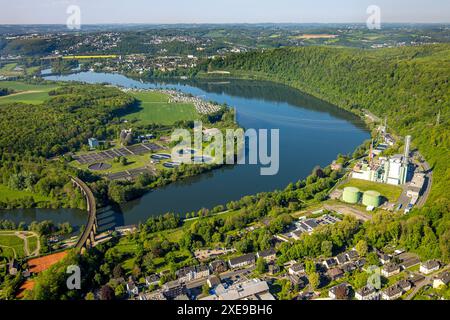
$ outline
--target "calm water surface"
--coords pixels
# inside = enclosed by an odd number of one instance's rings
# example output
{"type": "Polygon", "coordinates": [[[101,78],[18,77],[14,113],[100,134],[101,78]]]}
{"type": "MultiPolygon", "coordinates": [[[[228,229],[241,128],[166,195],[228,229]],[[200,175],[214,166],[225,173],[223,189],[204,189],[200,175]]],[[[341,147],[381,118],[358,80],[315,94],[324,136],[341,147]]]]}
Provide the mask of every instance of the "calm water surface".
{"type": "MultiPolygon", "coordinates": [[[[285,86],[266,82],[247,81],[205,82],[170,82],[146,83],[130,79],[118,74],[84,72],[75,74],[60,76],[50,76],[46,79],[65,81],[80,81],[92,83],[108,83],[130,88],[172,88],[201,97],[205,99],[227,104],[236,108],[238,123],[244,128],[267,129],[280,129],[280,170],[276,176],[260,176],[260,167],[253,165],[228,166],[218,170],[178,182],[149,193],[139,199],[116,208],[109,208],[100,214],[101,222],[105,228],[120,225],[127,225],[145,221],[148,217],[168,212],[185,213],[204,207],[208,208],[234,200],[239,200],[242,196],[283,188],[289,184],[307,176],[316,165],[326,166],[340,153],[345,154],[350,153],[366,139],[370,137],[369,133],[362,122],[355,116],[334,106],[285,86]]],[[[0,219],[9,219],[28,222],[35,220],[51,219],[55,222],[69,221],[74,225],[84,224],[86,220],[86,213],[79,210],[65,209],[52,210],[48,209],[29,209],[25,210],[0,211],[0,219]]]]}

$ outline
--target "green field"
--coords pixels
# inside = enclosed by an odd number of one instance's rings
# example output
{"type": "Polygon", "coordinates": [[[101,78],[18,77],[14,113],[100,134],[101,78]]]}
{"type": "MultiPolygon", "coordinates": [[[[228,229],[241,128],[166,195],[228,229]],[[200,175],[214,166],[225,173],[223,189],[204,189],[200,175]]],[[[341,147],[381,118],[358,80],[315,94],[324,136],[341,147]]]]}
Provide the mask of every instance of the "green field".
{"type": "Polygon", "coordinates": [[[28,236],[27,239],[28,243],[28,247],[30,254],[36,250],[38,246],[38,238],[35,236],[28,236]]]}
{"type": "Polygon", "coordinates": [[[0,97],[0,104],[4,104],[18,102],[33,104],[39,104],[49,98],[48,92],[56,88],[56,85],[36,85],[13,81],[0,81],[0,87],[12,89],[16,91],[16,93],[6,96],[0,97]]]}
{"type": "Polygon", "coordinates": [[[194,105],[190,104],[174,103],[173,104],[168,102],[169,98],[167,95],[157,92],[135,92],[131,94],[140,101],[140,104],[136,111],[123,117],[128,120],[137,120],[142,124],[150,124],[154,123],[168,125],[172,124],[178,121],[187,120],[194,120],[199,118],[199,116],[195,109],[194,105]]]}
{"type": "Polygon", "coordinates": [[[402,192],[402,188],[401,187],[385,184],[368,181],[356,179],[352,179],[346,183],[339,186],[339,189],[342,189],[346,187],[354,187],[358,188],[362,192],[369,190],[373,190],[379,192],[383,196],[388,199],[389,202],[396,202],[400,196],[402,192]]]}
{"type": "MultiPolygon", "coordinates": [[[[14,233],[18,230],[9,230],[7,231],[0,231],[0,246],[2,253],[0,253],[0,256],[4,257],[8,259],[13,258],[21,258],[26,257],[27,253],[25,246],[25,240],[14,233]]],[[[21,231],[21,236],[26,236],[28,244],[28,254],[32,254],[38,247],[38,239],[36,235],[30,232],[26,231],[21,231]]]]}
{"type": "Polygon", "coordinates": [[[7,201],[22,199],[26,197],[33,197],[35,201],[35,202],[50,201],[51,201],[51,199],[45,196],[44,196],[27,191],[15,190],[11,189],[4,185],[0,184],[0,202],[9,202],[7,201]]]}
{"type": "Polygon", "coordinates": [[[4,256],[8,258],[14,258],[12,257],[20,258],[25,256],[24,245],[24,240],[16,236],[13,232],[9,231],[5,232],[4,231],[0,231],[0,246],[3,250],[3,252],[2,256],[4,256]]]}

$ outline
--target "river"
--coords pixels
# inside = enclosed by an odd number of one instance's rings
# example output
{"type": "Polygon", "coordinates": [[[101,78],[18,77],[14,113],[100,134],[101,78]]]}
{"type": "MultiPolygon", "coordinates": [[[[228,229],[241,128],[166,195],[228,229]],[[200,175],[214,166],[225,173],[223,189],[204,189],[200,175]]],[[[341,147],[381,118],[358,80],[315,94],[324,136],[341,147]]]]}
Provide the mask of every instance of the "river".
{"type": "MultiPolygon", "coordinates": [[[[260,176],[260,165],[245,165],[227,166],[209,173],[177,182],[149,193],[139,199],[100,214],[105,228],[144,222],[148,217],[168,212],[185,213],[205,207],[209,208],[235,200],[247,195],[284,188],[290,183],[306,177],[316,165],[326,166],[340,153],[345,154],[352,153],[354,149],[371,136],[364,124],[358,117],[337,107],[283,85],[266,82],[237,80],[225,81],[163,82],[143,82],[134,80],[118,74],[83,72],[62,76],[48,76],[47,79],[61,81],[81,81],[91,83],[108,83],[130,88],[172,88],[220,103],[225,103],[237,109],[237,122],[244,128],[280,129],[280,168],[278,174],[273,176],[260,176]]],[[[67,209],[27,209],[23,210],[0,211],[0,219],[10,219],[17,222],[49,219],[55,222],[63,222],[68,221],[76,227],[86,222],[86,213],[79,210],[67,209]]]]}

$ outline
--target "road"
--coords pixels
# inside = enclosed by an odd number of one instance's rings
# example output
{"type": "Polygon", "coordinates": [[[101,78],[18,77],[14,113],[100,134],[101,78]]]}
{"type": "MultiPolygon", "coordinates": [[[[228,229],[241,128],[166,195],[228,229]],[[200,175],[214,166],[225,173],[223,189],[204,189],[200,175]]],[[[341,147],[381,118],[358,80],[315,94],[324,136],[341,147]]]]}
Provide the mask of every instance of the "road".
{"type": "MultiPolygon", "coordinates": [[[[429,164],[425,161],[421,164],[423,168],[423,174],[424,172],[426,176],[425,185],[425,190],[422,191],[422,194],[419,199],[416,205],[417,208],[420,208],[424,206],[430,194],[433,180],[433,174],[432,169],[429,164]]],[[[424,159],[421,154],[417,151],[413,151],[413,156],[417,156],[420,159],[424,159]]]]}
{"type": "Polygon", "coordinates": [[[413,291],[406,297],[406,300],[410,300],[414,298],[414,297],[419,291],[421,289],[425,286],[431,284],[436,273],[440,274],[441,273],[450,269],[450,266],[446,266],[437,272],[430,275],[429,275],[416,286],[415,286],[413,291]]]}
{"type": "Polygon", "coordinates": [[[343,205],[344,204],[334,205],[330,205],[326,204],[328,205],[324,205],[324,209],[330,211],[334,211],[339,213],[343,215],[350,215],[356,218],[357,219],[364,221],[368,221],[372,219],[372,215],[349,206],[343,205]]]}

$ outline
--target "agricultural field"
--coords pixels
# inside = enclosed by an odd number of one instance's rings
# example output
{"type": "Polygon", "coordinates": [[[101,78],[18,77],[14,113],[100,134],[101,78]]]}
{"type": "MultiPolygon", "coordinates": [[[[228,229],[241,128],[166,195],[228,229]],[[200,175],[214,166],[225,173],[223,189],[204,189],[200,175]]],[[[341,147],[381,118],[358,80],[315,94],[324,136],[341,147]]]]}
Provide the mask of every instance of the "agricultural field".
{"type": "Polygon", "coordinates": [[[36,234],[31,232],[25,231],[0,231],[0,247],[2,251],[0,255],[8,259],[13,258],[23,258],[28,256],[38,249],[38,238],[36,234]]]}
{"type": "Polygon", "coordinates": [[[33,104],[39,104],[48,99],[48,92],[58,87],[52,84],[45,84],[41,85],[29,84],[20,82],[12,81],[0,81],[0,87],[14,90],[17,92],[6,96],[0,97],[0,105],[3,104],[18,102],[33,104]]]}
{"type": "Polygon", "coordinates": [[[389,202],[396,202],[400,196],[402,192],[402,188],[397,186],[379,183],[368,181],[356,179],[352,179],[346,183],[339,186],[339,189],[343,189],[347,187],[354,187],[358,188],[362,192],[370,190],[377,191],[383,196],[388,199],[389,202]]]}
{"type": "Polygon", "coordinates": [[[169,125],[178,121],[189,120],[194,120],[200,118],[193,104],[175,103],[169,103],[169,97],[163,93],[155,92],[132,92],[131,94],[140,101],[140,105],[138,106],[136,111],[125,116],[124,119],[131,121],[132,120],[136,120],[143,125],[155,123],[158,124],[169,125]]]}

